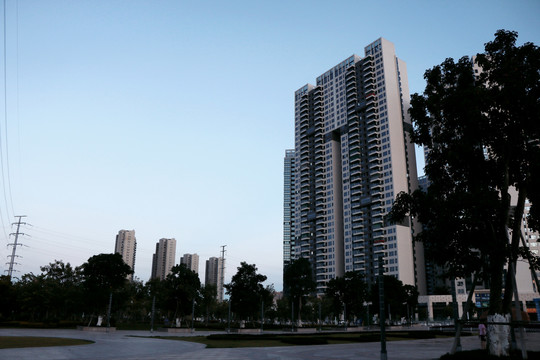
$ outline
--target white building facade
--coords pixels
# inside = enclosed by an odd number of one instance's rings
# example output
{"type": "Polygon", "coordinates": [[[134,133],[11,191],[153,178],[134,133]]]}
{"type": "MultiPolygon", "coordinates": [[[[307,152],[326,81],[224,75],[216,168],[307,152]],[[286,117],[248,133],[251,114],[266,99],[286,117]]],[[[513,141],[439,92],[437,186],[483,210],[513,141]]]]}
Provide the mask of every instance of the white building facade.
{"type": "MultiPolygon", "coordinates": [[[[135,234],[135,230],[120,230],[116,236],[115,248],[115,252],[121,255],[125,263],[134,271],[135,267],[136,252],[137,244],[135,234]]],[[[133,278],[133,273],[127,276],[131,281],[133,278]]]]}
{"type": "Polygon", "coordinates": [[[222,258],[215,257],[211,257],[206,261],[205,278],[205,285],[215,285],[217,289],[217,300],[221,302],[223,299],[223,288],[224,263],[222,258]]]}
{"type": "Polygon", "coordinates": [[[156,278],[164,280],[169,273],[170,273],[172,268],[175,264],[176,244],[176,240],[173,238],[169,239],[165,238],[161,238],[156,245],[156,251],[154,255],[153,254],[152,272],[151,278],[156,278]]]}
{"type": "Polygon", "coordinates": [[[198,274],[199,272],[199,258],[198,254],[184,254],[180,260],[180,264],[184,264],[187,268],[194,272],[198,274]]]}
{"type": "Polygon", "coordinates": [[[364,275],[368,283],[373,283],[378,273],[379,258],[383,260],[384,274],[395,276],[406,284],[417,285],[421,294],[425,292],[425,275],[422,245],[413,243],[412,234],[418,230],[417,225],[409,221],[396,225],[387,225],[384,219],[399,191],[412,192],[418,187],[414,146],[408,137],[412,128],[408,113],[409,103],[408,81],[405,63],[396,57],[394,45],[382,37],[366,47],[364,58],[353,55],[318,77],[315,85],[307,84],[295,92],[295,184],[294,211],[295,257],[307,257],[313,265],[318,293],[324,292],[328,281],[349,271],[356,271],[364,275]]]}

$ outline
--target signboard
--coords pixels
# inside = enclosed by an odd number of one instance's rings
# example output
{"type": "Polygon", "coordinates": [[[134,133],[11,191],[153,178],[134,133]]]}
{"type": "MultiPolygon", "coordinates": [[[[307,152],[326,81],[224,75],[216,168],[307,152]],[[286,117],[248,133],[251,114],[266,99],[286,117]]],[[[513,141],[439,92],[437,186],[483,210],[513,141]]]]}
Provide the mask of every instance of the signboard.
{"type": "Polygon", "coordinates": [[[477,308],[488,308],[489,306],[490,294],[488,293],[475,293],[475,304],[477,308]]]}

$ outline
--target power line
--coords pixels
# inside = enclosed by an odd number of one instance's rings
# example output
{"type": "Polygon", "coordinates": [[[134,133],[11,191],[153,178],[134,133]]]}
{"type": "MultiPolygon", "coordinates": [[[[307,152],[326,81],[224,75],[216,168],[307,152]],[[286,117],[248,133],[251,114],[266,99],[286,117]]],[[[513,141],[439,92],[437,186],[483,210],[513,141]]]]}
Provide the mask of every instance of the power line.
{"type": "MultiPolygon", "coordinates": [[[[4,62],[4,67],[3,71],[4,75],[4,115],[7,122],[7,54],[7,41],[6,10],[6,0],[4,0],[3,5],[3,18],[4,22],[3,33],[4,62]]],[[[4,196],[6,207],[6,214],[8,219],[10,218],[7,207],[7,199],[5,191],[5,182],[3,161],[2,146],[2,135],[0,132],[0,163],[2,178],[4,192],[4,196]]],[[[5,228],[4,215],[0,208],[0,219],[5,237],[7,243],[9,243],[9,238],[6,232],[5,228]]]]}
{"type": "Polygon", "coordinates": [[[9,220],[10,216],[9,211],[9,204],[11,204],[11,209],[14,214],[14,211],[11,188],[9,157],[8,134],[8,113],[7,68],[7,11],[6,0],[3,1],[3,34],[4,62],[3,66],[4,84],[4,130],[6,159],[5,163],[7,174],[7,181],[10,201],[8,203],[8,198],[6,192],[6,176],[4,170],[4,157],[2,151],[3,150],[2,137],[0,133],[0,165],[2,168],[2,173],[3,191],[6,208],[6,214],[9,220]]]}
{"type": "Polygon", "coordinates": [[[9,195],[12,214],[15,214],[13,203],[11,187],[9,158],[8,127],[8,116],[7,93],[7,32],[6,9],[6,4],[7,0],[4,0],[4,85],[5,89],[4,93],[5,101],[5,133],[6,155],[6,165],[8,185],[8,191],[9,195]]]}

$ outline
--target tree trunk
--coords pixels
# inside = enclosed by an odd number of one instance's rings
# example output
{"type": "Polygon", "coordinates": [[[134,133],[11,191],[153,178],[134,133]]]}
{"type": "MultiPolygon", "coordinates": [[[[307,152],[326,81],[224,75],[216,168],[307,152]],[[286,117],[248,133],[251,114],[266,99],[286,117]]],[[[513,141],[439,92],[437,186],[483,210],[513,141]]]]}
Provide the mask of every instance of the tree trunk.
{"type": "Polygon", "coordinates": [[[463,326],[463,323],[466,319],[469,309],[470,306],[472,302],[472,297],[474,293],[477,282],[476,276],[473,273],[473,277],[472,286],[469,292],[466,304],[460,321],[457,326],[454,342],[452,348],[450,352],[450,354],[455,354],[455,353],[457,349],[459,343],[460,345],[460,337],[463,326]]]}
{"type": "Polygon", "coordinates": [[[494,234],[495,248],[490,259],[490,264],[489,268],[490,274],[490,301],[489,314],[487,320],[487,329],[489,353],[496,356],[507,356],[509,348],[508,336],[510,332],[510,326],[506,324],[510,321],[510,317],[509,310],[503,309],[502,292],[503,285],[502,280],[504,270],[504,266],[506,262],[506,250],[508,242],[507,227],[500,226],[499,231],[494,234]]]}
{"type": "Polygon", "coordinates": [[[509,342],[508,340],[510,332],[510,326],[505,324],[510,321],[510,315],[508,314],[503,315],[499,314],[488,315],[488,325],[487,329],[489,352],[492,355],[500,357],[503,356],[508,356],[509,342]]]}
{"type": "MultiPolygon", "coordinates": [[[[521,226],[524,210],[526,195],[526,188],[519,189],[517,204],[514,210],[514,219],[512,229],[512,233],[510,253],[510,257],[508,267],[515,266],[517,262],[519,246],[521,235],[521,226]]],[[[506,277],[505,290],[503,302],[503,309],[508,309],[510,312],[513,292],[512,285],[512,278],[511,271],[508,271],[506,277]]]]}

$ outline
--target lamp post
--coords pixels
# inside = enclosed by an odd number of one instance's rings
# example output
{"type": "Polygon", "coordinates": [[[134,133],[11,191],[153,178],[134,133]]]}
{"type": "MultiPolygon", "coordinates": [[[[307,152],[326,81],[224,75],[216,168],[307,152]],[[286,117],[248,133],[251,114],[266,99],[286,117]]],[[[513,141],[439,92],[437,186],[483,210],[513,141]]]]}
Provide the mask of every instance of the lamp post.
{"type": "Polygon", "coordinates": [[[108,308],[107,315],[107,332],[109,332],[110,328],[110,319],[111,315],[112,299],[112,289],[110,292],[108,308]]]}
{"type": "Polygon", "coordinates": [[[319,332],[323,331],[322,330],[322,320],[321,315],[322,311],[321,307],[322,309],[322,302],[319,302],[319,332]]]}
{"type": "Polygon", "coordinates": [[[192,334],[194,331],[194,320],[195,304],[195,298],[193,298],[192,303],[192,315],[191,330],[192,334]]]}
{"type": "Polygon", "coordinates": [[[291,332],[294,332],[294,300],[292,300],[291,305],[292,303],[291,310],[291,332]]]}
{"type": "Polygon", "coordinates": [[[152,304],[151,321],[151,333],[153,333],[154,327],[154,323],[155,305],[155,301],[156,299],[154,294],[152,304]]]}
{"type": "Polygon", "coordinates": [[[383,257],[379,255],[378,267],[379,265],[379,274],[378,278],[379,286],[379,307],[380,319],[379,321],[380,325],[381,345],[380,360],[387,360],[386,340],[385,325],[385,317],[384,294],[384,276],[383,261],[383,257]]]}
{"type": "Polygon", "coordinates": [[[228,324],[227,333],[230,333],[231,328],[230,330],[231,314],[231,298],[229,298],[228,303],[228,324]]]}
{"type": "Polygon", "coordinates": [[[370,323],[369,325],[370,317],[369,310],[369,306],[372,305],[372,302],[368,302],[364,301],[363,305],[367,308],[367,317],[366,321],[367,325],[367,329],[369,329],[370,323]]]}
{"type": "Polygon", "coordinates": [[[264,300],[262,300],[261,303],[261,333],[263,332],[264,316],[264,300]]]}

